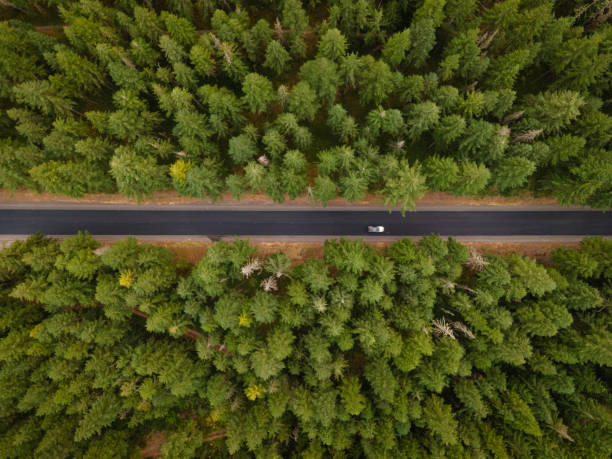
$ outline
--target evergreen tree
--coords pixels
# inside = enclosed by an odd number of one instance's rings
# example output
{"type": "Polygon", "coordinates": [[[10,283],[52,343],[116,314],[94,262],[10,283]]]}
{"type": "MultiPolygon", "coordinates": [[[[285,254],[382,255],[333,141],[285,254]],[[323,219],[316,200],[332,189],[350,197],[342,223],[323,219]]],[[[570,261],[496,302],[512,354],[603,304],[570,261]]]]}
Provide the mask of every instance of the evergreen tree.
{"type": "Polygon", "coordinates": [[[245,77],[242,85],[242,89],[245,94],[243,98],[252,113],[260,113],[267,109],[275,100],[275,93],[271,82],[265,77],[255,73],[250,73],[245,77]]]}
{"type": "MultiPolygon", "coordinates": [[[[293,269],[288,258],[279,252],[262,261],[247,241],[210,244],[205,255],[191,271],[172,263],[172,252],[130,239],[116,243],[98,256],[98,243],[85,233],[60,242],[36,235],[0,251],[3,308],[0,312],[0,383],[3,404],[0,449],[4,455],[63,454],[90,457],[137,454],[143,437],[166,426],[162,454],[193,456],[213,451],[264,454],[332,454],[338,449],[361,455],[435,454],[457,448],[469,453],[503,456],[520,452],[541,455],[552,449],[570,455],[605,457],[610,453],[605,415],[608,388],[604,377],[611,363],[607,351],[609,312],[604,308],[612,244],[601,238],[586,239],[576,248],[555,251],[549,267],[517,255],[479,257],[457,242],[430,235],[416,244],[408,239],[397,241],[381,254],[363,241],[326,241],[323,258],[310,258],[293,269]],[[284,436],[296,427],[308,434],[308,439],[284,436]],[[589,412],[589,423],[571,414],[589,412]]],[[[294,152],[289,164],[304,164],[294,152]]]]}
{"type": "Polygon", "coordinates": [[[33,80],[14,86],[12,90],[18,102],[23,103],[31,107],[39,110],[44,114],[68,115],[73,109],[74,103],[67,95],[67,91],[63,90],[47,80],[33,80]]]}
{"type": "Polygon", "coordinates": [[[110,172],[116,182],[118,188],[121,193],[127,196],[141,199],[152,192],[164,189],[167,185],[168,180],[163,167],[157,165],[153,157],[138,155],[135,151],[126,147],[119,147],[116,151],[110,163],[111,167],[110,172]]]}
{"type": "Polygon", "coordinates": [[[580,109],[585,103],[583,98],[579,93],[570,91],[562,91],[560,92],[547,92],[528,97],[525,108],[526,116],[533,119],[537,127],[541,127],[545,132],[556,133],[566,126],[580,114],[580,109]]]}
{"type": "Polygon", "coordinates": [[[437,105],[432,102],[423,102],[418,104],[414,104],[411,108],[407,121],[408,129],[408,135],[413,141],[418,139],[422,133],[434,127],[438,121],[440,111],[437,105]]]}
{"type": "Polygon", "coordinates": [[[434,128],[433,136],[437,143],[444,146],[450,145],[464,133],[466,126],[466,122],[464,118],[458,115],[449,115],[441,118],[434,128]]]}
{"type": "Polygon", "coordinates": [[[286,70],[287,66],[291,59],[290,55],[278,41],[272,40],[267,46],[265,56],[264,66],[272,70],[276,75],[280,75],[286,70]]]}
{"type": "Polygon", "coordinates": [[[458,195],[464,195],[475,194],[483,190],[488,183],[491,175],[490,171],[483,165],[468,161],[464,161],[459,164],[459,173],[457,181],[452,190],[454,192],[458,195]]]}
{"type": "Polygon", "coordinates": [[[336,97],[337,89],[340,83],[340,79],[337,64],[325,57],[320,57],[313,60],[308,61],[301,66],[300,71],[300,77],[304,80],[314,89],[322,100],[329,105],[333,104],[336,97]]]}
{"type": "Polygon", "coordinates": [[[404,31],[396,33],[390,37],[385,44],[382,53],[383,59],[392,67],[398,67],[406,58],[406,54],[409,50],[411,45],[411,34],[409,29],[404,30],[404,31]]]}
{"type": "Polygon", "coordinates": [[[306,119],[312,121],[319,108],[318,98],[316,93],[309,85],[306,81],[301,81],[292,88],[288,101],[288,107],[291,112],[295,114],[298,120],[306,119]]]}
{"type": "Polygon", "coordinates": [[[347,44],[346,39],[338,29],[332,28],[327,30],[320,40],[319,44],[317,57],[324,57],[333,61],[339,62],[346,54],[347,44]]]}
{"type": "Polygon", "coordinates": [[[495,168],[492,180],[492,184],[499,186],[502,191],[519,187],[525,184],[528,178],[535,170],[535,163],[525,158],[519,157],[506,157],[495,168]]]}
{"type": "Polygon", "coordinates": [[[313,195],[317,201],[321,202],[321,204],[325,207],[329,201],[335,199],[338,194],[338,186],[331,178],[327,176],[323,176],[319,175],[314,179],[313,195]]]}
{"type": "Polygon", "coordinates": [[[459,172],[459,167],[455,161],[451,158],[447,157],[430,156],[424,162],[424,172],[427,178],[427,181],[433,191],[451,191],[457,180],[459,172]]]}
{"type": "Polygon", "coordinates": [[[360,88],[359,93],[360,99],[363,104],[368,104],[372,103],[376,105],[380,104],[390,95],[394,88],[393,75],[388,64],[381,60],[376,60],[371,56],[362,57],[362,72],[360,80],[360,88]]]}
{"type": "MultiPolygon", "coordinates": [[[[311,180],[311,168],[293,169],[282,166],[284,152],[299,148],[316,161],[319,152],[347,151],[343,146],[355,147],[351,158],[318,164],[322,176],[335,182],[335,192],[325,179],[325,197],[339,193],[358,198],[366,189],[379,196],[398,172],[400,159],[423,162],[428,187],[462,193],[486,187],[485,179],[467,187],[450,160],[478,163],[491,170],[489,193],[533,189],[564,202],[607,208],[610,201],[608,155],[612,129],[612,118],[607,113],[611,57],[605,4],[600,0],[576,6],[546,2],[508,0],[493,2],[480,10],[474,0],[424,0],[407,4],[395,1],[379,5],[369,0],[334,0],[326,3],[285,0],[272,7],[273,23],[250,10],[208,1],[175,0],[140,7],[132,1],[95,3],[63,0],[44,7],[30,0],[12,0],[3,7],[15,18],[0,24],[0,185],[12,189],[27,188],[77,196],[90,192],[123,192],[108,177],[116,148],[131,149],[157,170],[175,169],[174,187],[182,194],[214,197],[230,189],[238,197],[245,191],[245,166],[254,159],[266,169],[260,188],[276,201],[317,188],[311,180]],[[59,17],[63,25],[41,29],[35,16],[59,17]],[[257,154],[260,139],[264,151],[257,154]]],[[[470,169],[469,175],[485,178],[485,172],[470,169]]],[[[365,439],[369,449],[379,440],[365,439]]]]}
{"type": "Polygon", "coordinates": [[[416,202],[423,197],[426,191],[425,182],[425,178],[420,172],[420,167],[418,163],[411,167],[407,162],[402,162],[396,173],[393,177],[388,178],[383,193],[385,196],[385,204],[389,206],[394,206],[399,205],[403,215],[407,209],[413,210],[416,202]]]}

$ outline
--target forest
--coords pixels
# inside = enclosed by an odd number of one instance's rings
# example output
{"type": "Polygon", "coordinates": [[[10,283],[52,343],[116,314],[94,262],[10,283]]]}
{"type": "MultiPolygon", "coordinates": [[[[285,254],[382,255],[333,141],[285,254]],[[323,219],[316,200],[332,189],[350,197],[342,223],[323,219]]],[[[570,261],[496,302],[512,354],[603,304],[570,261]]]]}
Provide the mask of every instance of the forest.
{"type": "Polygon", "coordinates": [[[225,192],[238,199],[246,193],[264,193],[277,203],[303,195],[322,205],[337,197],[356,202],[371,192],[389,205],[409,209],[428,191],[444,191],[459,196],[481,194],[554,196],[560,203],[606,208],[612,207],[612,119],[610,112],[612,73],[612,9],[608,0],[303,0],[79,0],[4,0],[0,6],[0,84],[0,187],[10,190],[30,189],[78,197],[86,193],[117,193],[141,200],[158,190],[175,189],[183,195],[217,200],[225,192]]]}
{"type": "Polygon", "coordinates": [[[163,435],[160,454],[169,458],[209,457],[400,458],[439,457],[517,458],[550,457],[608,458],[612,453],[612,330],[612,240],[585,238],[577,249],[557,248],[545,265],[519,255],[480,254],[453,240],[431,235],[416,242],[404,238],[379,251],[359,239],[326,241],[322,257],[295,264],[281,251],[262,257],[248,241],[215,242],[200,261],[193,265],[162,247],[142,244],[132,237],[105,248],[84,232],[59,242],[39,234],[14,243],[0,253],[0,458],[137,457],[151,432],[163,435]]]}

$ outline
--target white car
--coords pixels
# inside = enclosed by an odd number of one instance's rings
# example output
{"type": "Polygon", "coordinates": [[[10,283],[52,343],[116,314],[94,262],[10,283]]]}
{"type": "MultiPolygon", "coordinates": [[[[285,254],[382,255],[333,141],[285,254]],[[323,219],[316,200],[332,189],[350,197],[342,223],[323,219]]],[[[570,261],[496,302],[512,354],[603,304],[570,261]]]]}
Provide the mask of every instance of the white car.
{"type": "Polygon", "coordinates": [[[385,230],[386,229],[382,226],[368,226],[368,232],[371,233],[383,233],[385,230]]]}

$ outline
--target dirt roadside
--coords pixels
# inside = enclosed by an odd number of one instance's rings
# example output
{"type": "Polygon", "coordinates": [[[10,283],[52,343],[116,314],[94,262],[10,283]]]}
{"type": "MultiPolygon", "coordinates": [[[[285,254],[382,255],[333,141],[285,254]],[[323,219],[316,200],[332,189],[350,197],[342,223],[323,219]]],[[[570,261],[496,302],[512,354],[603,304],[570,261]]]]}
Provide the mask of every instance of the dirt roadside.
{"type": "MultiPolygon", "coordinates": [[[[464,244],[475,249],[480,253],[488,253],[502,255],[517,253],[546,263],[550,258],[552,250],[560,247],[571,248],[578,248],[579,242],[476,242],[461,242],[464,244]]],[[[287,254],[294,265],[300,264],[310,258],[323,256],[323,242],[250,242],[257,247],[257,256],[265,257],[275,252],[281,251],[287,254]]],[[[149,243],[167,248],[173,252],[178,259],[185,259],[192,263],[196,263],[206,254],[207,248],[213,243],[198,241],[146,241],[149,243]]],[[[393,242],[369,242],[377,250],[381,252],[393,242]]],[[[105,241],[102,245],[109,246],[115,242],[105,241]]]]}
{"type": "MultiPolygon", "coordinates": [[[[144,206],[175,205],[189,205],[200,206],[205,205],[240,206],[251,205],[277,206],[266,194],[245,194],[239,202],[228,193],[224,194],[216,203],[209,199],[190,198],[181,195],[175,191],[163,191],[154,193],[147,199],[139,203],[135,200],[118,194],[87,194],[80,198],[75,198],[47,193],[40,193],[29,190],[20,190],[13,192],[8,190],[0,189],[0,204],[121,204],[127,204],[144,206]]],[[[473,196],[459,197],[443,192],[430,192],[417,202],[417,206],[510,206],[533,205],[558,205],[557,201],[553,198],[535,197],[526,192],[513,197],[491,196],[473,196]]],[[[334,199],[328,203],[327,207],[345,207],[384,206],[383,201],[379,195],[368,194],[364,200],[353,202],[349,202],[341,198],[334,199]]],[[[310,197],[305,194],[293,200],[287,199],[282,205],[301,207],[323,207],[319,204],[315,204],[310,197]]]]}

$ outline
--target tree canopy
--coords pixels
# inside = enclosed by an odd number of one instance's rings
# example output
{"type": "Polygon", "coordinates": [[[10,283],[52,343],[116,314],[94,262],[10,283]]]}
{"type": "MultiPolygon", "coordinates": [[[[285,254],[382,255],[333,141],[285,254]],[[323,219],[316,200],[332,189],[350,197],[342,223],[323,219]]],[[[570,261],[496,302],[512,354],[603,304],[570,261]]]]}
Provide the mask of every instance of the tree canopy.
{"type": "Polygon", "coordinates": [[[5,457],[133,457],[149,438],[156,438],[163,457],[293,456],[404,457],[454,456],[545,457],[552,451],[561,457],[608,457],[612,454],[610,412],[612,242],[601,238],[584,239],[576,249],[556,248],[548,265],[517,255],[480,254],[450,238],[426,237],[416,243],[404,238],[379,251],[360,240],[330,240],[325,243],[322,258],[307,258],[295,267],[282,251],[264,256],[246,241],[215,242],[194,266],[164,248],[140,243],[132,238],[104,247],[85,233],[58,242],[38,234],[14,243],[0,252],[0,456],[5,457]]]}
{"type": "Polygon", "coordinates": [[[117,193],[141,199],[155,191],[173,186],[180,194],[215,199],[227,191],[241,197],[250,161],[265,156],[260,188],[275,201],[306,194],[323,204],[335,194],[329,179],[344,199],[357,199],[366,192],[387,199],[391,189],[411,188],[411,175],[389,174],[388,164],[444,161],[445,169],[428,168],[422,190],[457,194],[550,195],[563,204],[580,204],[606,209],[612,206],[612,172],[610,168],[612,31],[607,2],[515,0],[477,2],[452,0],[378,1],[228,0],[173,1],[10,0],[0,4],[0,135],[0,188],[26,188],[79,197],[87,193],[117,193]],[[331,172],[320,169],[317,160],[324,151],[352,148],[354,161],[331,172]],[[293,149],[303,151],[309,166],[302,170],[283,171],[283,153],[293,149]],[[192,165],[189,183],[173,180],[172,169],[179,160],[192,165]],[[460,169],[451,180],[447,175],[451,162],[460,169]],[[201,172],[214,164],[210,178],[201,172]],[[38,27],[46,21],[64,26],[38,27]]]}

